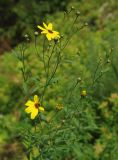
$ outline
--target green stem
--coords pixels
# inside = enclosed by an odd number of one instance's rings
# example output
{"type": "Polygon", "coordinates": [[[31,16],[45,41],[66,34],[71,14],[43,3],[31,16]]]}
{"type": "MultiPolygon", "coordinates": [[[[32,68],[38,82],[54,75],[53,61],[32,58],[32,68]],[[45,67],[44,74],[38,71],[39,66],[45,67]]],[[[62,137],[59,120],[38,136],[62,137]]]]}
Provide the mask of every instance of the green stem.
{"type": "Polygon", "coordinates": [[[35,35],[35,44],[34,42],[35,50],[37,52],[35,52],[38,58],[40,58],[41,61],[41,57],[38,51],[37,46],[37,37],[35,35]]]}
{"type": "Polygon", "coordinates": [[[95,70],[93,77],[92,87],[93,87],[96,81],[95,78],[96,80],[96,75],[100,65],[101,61],[100,59],[95,70]]]}
{"type": "Polygon", "coordinates": [[[81,26],[81,27],[76,29],[76,31],[71,34],[70,35],[68,38],[68,39],[62,48],[61,51],[64,50],[72,38],[76,33],[85,27],[85,25],[81,26]]]}
{"type": "Polygon", "coordinates": [[[52,49],[51,53],[49,57],[47,65],[48,71],[47,72],[47,76],[49,76],[50,63],[52,56],[53,55],[56,44],[54,42],[54,45],[52,49]]]}
{"type": "Polygon", "coordinates": [[[118,79],[118,72],[114,64],[113,63],[112,61],[111,66],[112,64],[112,68],[114,72],[117,79],[118,79]]]}
{"type": "Polygon", "coordinates": [[[46,75],[46,69],[45,56],[45,44],[46,38],[44,38],[43,47],[43,61],[45,73],[46,75]]]}
{"type": "Polygon", "coordinates": [[[56,72],[58,68],[58,66],[60,62],[60,56],[61,52],[59,50],[59,53],[57,57],[57,62],[54,68],[54,70],[53,70],[51,75],[49,79],[46,80],[46,84],[45,84],[42,96],[41,101],[42,102],[43,102],[43,98],[47,88],[48,88],[48,87],[56,72]]]}

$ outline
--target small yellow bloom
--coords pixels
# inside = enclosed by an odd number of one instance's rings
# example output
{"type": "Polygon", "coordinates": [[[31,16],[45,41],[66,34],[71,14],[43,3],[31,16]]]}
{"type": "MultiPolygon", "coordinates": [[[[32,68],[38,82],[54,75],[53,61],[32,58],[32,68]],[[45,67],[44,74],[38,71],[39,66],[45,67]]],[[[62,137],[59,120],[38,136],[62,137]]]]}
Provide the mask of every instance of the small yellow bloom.
{"type": "Polygon", "coordinates": [[[44,109],[41,105],[39,99],[37,95],[34,96],[34,101],[28,100],[25,105],[28,106],[25,110],[26,113],[31,113],[31,119],[35,119],[35,118],[38,114],[38,112],[43,112],[44,110],[44,109]]]}
{"type": "Polygon", "coordinates": [[[84,91],[81,91],[81,95],[82,97],[86,97],[87,95],[87,94],[86,90],[82,90],[84,91]]]}
{"type": "Polygon", "coordinates": [[[56,107],[57,110],[62,110],[63,109],[63,105],[61,104],[57,104],[56,107]]]}
{"type": "Polygon", "coordinates": [[[44,28],[38,25],[38,28],[42,30],[41,34],[46,34],[46,36],[49,41],[56,38],[60,38],[59,32],[53,30],[53,26],[52,23],[50,23],[47,25],[44,23],[43,22],[44,28]]]}
{"type": "Polygon", "coordinates": [[[105,145],[106,144],[102,144],[98,142],[98,144],[97,142],[94,146],[95,154],[96,157],[99,157],[102,152],[104,151],[105,145]]]}

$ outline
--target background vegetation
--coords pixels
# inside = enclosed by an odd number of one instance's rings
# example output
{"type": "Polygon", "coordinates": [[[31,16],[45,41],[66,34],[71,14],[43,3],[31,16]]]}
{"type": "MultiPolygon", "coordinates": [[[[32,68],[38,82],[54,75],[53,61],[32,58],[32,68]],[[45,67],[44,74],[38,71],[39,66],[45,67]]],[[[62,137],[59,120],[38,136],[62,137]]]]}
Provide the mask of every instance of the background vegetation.
{"type": "MultiPolygon", "coordinates": [[[[50,149],[43,159],[78,160],[117,160],[118,158],[118,76],[118,67],[117,63],[118,55],[117,50],[118,52],[118,2],[115,0],[79,0],[66,0],[61,2],[57,0],[50,1],[46,0],[45,1],[31,0],[30,3],[26,0],[0,0],[0,32],[1,34],[0,41],[0,67],[0,126],[1,130],[0,135],[0,160],[27,160],[27,146],[31,146],[34,155],[34,159],[38,160],[41,154],[37,149],[33,142],[39,144],[38,138],[42,136],[42,134],[48,134],[48,129],[43,129],[43,131],[34,138],[30,131],[33,125],[24,111],[25,107],[24,104],[27,98],[31,96],[35,93],[40,93],[40,85],[35,85],[39,83],[39,77],[43,71],[43,67],[41,63],[39,63],[34,51],[34,33],[37,29],[37,24],[41,24],[43,21],[48,22],[52,22],[57,30],[64,35],[64,41],[68,35],[69,27],[76,15],[76,11],[80,11],[80,15],[78,21],[79,25],[87,22],[88,26],[73,36],[73,38],[70,43],[64,51],[63,56],[63,60],[55,77],[45,96],[45,105],[48,119],[55,114],[55,107],[57,103],[67,104],[64,106],[64,110],[60,111],[54,124],[54,126],[60,127],[60,122],[62,125],[62,130],[66,128],[70,130],[68,131],[61,132],[56,135],[51,134],[57,148],[54,151],[50,144],[50,149]],[[29,83],[33,85],[29,87],[23,83],[21,72],[22,64],[17,60],[16,53],[20,44],[25,41],[24,34],[29,34],[30,38],[26,55],[27,71],[32,75],[29,83]],[[97,66],[100,60],[106,63],[105,67],[100,67],[97,74],[103,74],[103,75],[92,89],[90,85],[97,66]],[[68,92],[70,94],[71,88],[76,84],[78,78],[83,79],[75,89],[70,102],[66,96],[68,92]],[[70,18],[66,21],[62,21],[66,10],[69,11],[73,5],[75,10],[67,16],[70,18]],[[82,89],[87,90],[87,96],[83,101],[79,101],[80,97],[80,93],[82,89]],[[80,113],[75,113],[75,105],[79,105],[78,109],[80,113]],[[66,142],[62,141],[62,134],[66,140],[66,142]],[[29,145],[26,143],[30,137],[29,145]],[[111,53],[110,57],[107,57],[109,53],[111,53]],[[28,92],[31,87],[31,93],[28,92]],[[68,119],[72,116],[72,120],[68,119]],[[71,128],[75,126],[76,129],[71,128]],[[61,122],[59,116],[60,116],[62,121],[61,122]],[[75,114],[73,118],[73,112],[75,114]],[[64,119],[64,114],[66,115],[64,119]]],[[[40,142],[40,147],[44,148],[43,152],[47,150],[43,144],[47,143],[45,137],[41,138],[46,141],[40,142]]],[[[42,38],[39,34],[38,42],[38,48],[40,51],[42,44],[42,38]]],[[[43,84],[44,79],[40,79],[43,84]]]]}

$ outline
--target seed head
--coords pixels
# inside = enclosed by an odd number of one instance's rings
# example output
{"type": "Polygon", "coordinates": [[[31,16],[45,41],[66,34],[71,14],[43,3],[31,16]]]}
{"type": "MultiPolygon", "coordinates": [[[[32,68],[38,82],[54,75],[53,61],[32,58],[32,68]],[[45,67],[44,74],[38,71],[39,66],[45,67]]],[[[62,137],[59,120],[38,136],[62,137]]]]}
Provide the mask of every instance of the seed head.
{"type": "Polygon", "coordinates": [[[29,43],[30,39],[28,34],[25,34],[24,37],[26,40],[27,41],[28,41],[29,43]]]}

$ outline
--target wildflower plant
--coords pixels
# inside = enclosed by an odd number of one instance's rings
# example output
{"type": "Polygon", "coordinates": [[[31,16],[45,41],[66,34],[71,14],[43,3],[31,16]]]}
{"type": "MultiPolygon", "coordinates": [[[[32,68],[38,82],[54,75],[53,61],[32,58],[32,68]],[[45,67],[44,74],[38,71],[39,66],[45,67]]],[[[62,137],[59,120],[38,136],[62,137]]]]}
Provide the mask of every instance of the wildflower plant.
{"type": "Polygon", "coordinates": [[[34,97],[34,101],[28,100],[25,105],[28,106],[25,110],[27,113],[31,113],[31,119],[35,119],[35,118],[38,114],[39,110],[41,112],[45,111],[44,110],[43,106],[42,108],[39,100],[39,98],[36,94],[34,97]]]}
{"type": "Polygon", "coordinates": [[[53,30],[53,26],[52,23],[49,23],[47,26],[43,21],[43,24],[45,28],[42,27],[38,25],[38,27],[41,31],[42,30],[41,34],[46,34],[47,39],[50,41],[53,39],[60,38],[59,32],[53,30]]]}
{"type": "Polygon", "coordinates": [[[68,11],[64,13],[64,17],[61,23],[67,23],[67,28],[65,32],[61,31],[62,24],[59,30],[51,23],[43,23],[43,25],[37,25],[37,30],[34,35],[34,42],[33,57],[32,61],[36,59],[33,67],[30,67],[29,58],[31,56],[28,52],[28,48],[30,45],[29,36],[25,37],[27,41],[21,45],[16,53],[16,55],[21,64],[21,71],[23,79],[24,97],[24,103],[22,107],[24,106],[24,119],[27,119],[27,128],[23,127],[21,132],[21,136],[26,152],[27,159],[32,160],[47,160],[78,159],[84,160],[85,159],[89,160],[93,153],[95,147],[91,147],[90,141],[94,141],[93,138],[94,134],[99,134],[99,129],[96,123],[96,115],[93,111],[96,106],[96,102],[94,101],[95,89],[96,84],[98,85],[102,77],[107,70],[110,60],[110,54],[111,52],[107,54],[103,60],[99,59],[98,63],[96,65],[94,73],[90,73],[89,72],[87,76],[81,73],[88,70],[85,69],[83,62],[81,65],[81,54],[76,53],[74,60],[75,62],[79,56],[80,63],[80,67],[74,66],[72,60],[68,60],[67,50],[75,35],[78,35],[78,33],[87,26],[88,26],[86,22],[79,22],[80,12],[75,10],[73,6],[68,11]],[[69,71],[72,70],[71,76],[66,78],[66,73],[63,74],[65,64],[69,71]],[[65,78],[65,82],[63,84],[61,79],[65,78]],[[58,74],[63,75],[58,78],[58,74]],[[29,116],[25,113],[32,114],[29,116]],[[34,101],[29,100],[34,98],[34,101]],[[87,148],[84,151],[83,148],[87,148]],[[34,71],[36,68],[36,72],[34,71]],[[56,31],[54,29],[55,27],[56,31]]]}

